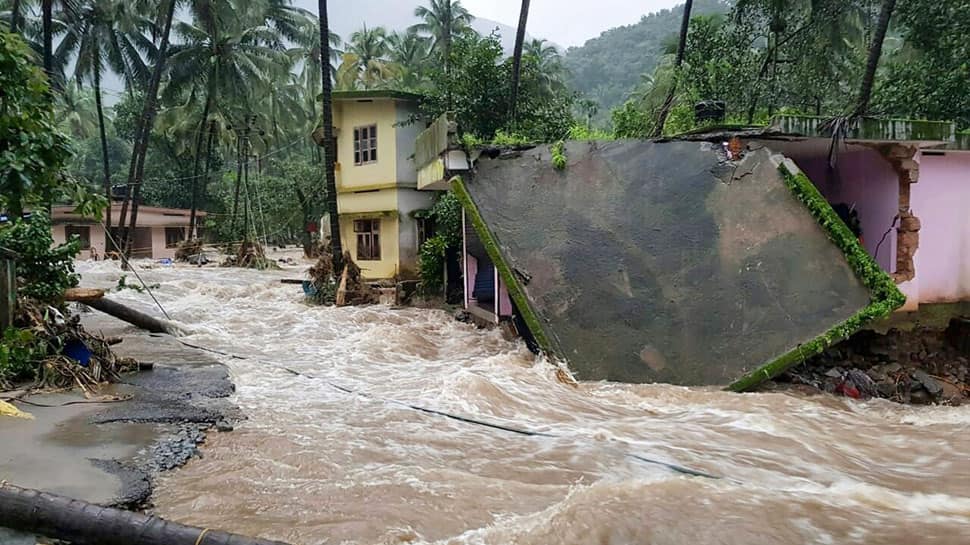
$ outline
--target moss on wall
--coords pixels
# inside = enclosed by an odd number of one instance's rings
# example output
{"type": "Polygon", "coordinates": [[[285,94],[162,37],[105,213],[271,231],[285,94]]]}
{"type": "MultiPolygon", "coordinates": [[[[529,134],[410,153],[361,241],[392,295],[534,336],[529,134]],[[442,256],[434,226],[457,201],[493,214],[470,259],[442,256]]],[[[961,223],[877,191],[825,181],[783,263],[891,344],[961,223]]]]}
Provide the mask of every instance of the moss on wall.
{"type": "Polygon", "coordinates": [[[497,241],[486,225],[478,209],[467,190],[461,177],[456,177],[451,180],[452,190],[462,205],[467,215],[507,288],[510,296],[541,350],[551,354],[555,352],[538,317],[530,304],[518,279],[513,273],[501,254],[497,241]]]}
{"type": "Polygon", "coordinates": [[[905,297],[896,286],[892,279],[875,261],[861,245],[856,237],[838,216],[812,182],[802,172],[792,172],[783,164],[778,167],[785,182],[800,202],[804,204],[826,232],[830,240],[841,249],[855,274],[871,293],[871,303],[848,319],[836,325],[818,337],[775,359],[731,384],[728,389],[734,391],[747,390],[779,374],[810,357],[847,338],[871,322],[888,316],[905,302],[905,297]]]}

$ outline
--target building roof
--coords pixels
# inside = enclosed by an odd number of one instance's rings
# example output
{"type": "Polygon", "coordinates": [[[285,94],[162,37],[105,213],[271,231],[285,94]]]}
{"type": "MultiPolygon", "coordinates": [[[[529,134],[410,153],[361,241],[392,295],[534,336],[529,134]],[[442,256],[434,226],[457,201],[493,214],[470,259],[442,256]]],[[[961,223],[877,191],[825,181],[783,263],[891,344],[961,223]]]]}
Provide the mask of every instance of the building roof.
{"type": "MultiPolygon", "coordinates": [[[[155,217],[171,218],[174,220],[183,220],[187,225],[192,211],[185,209],[147,206],[142,205],[138,207],[140,220],[155,217]]],[[[52,207],[51,216],[54,223],[63,223],[66,221],[74,221],[81,220],[88,223],[98,223],[99,220],[84,217],[75,213],[73,205],[60,205],[52,207]]],[[[115,219],[119,217],[120,210],[123,204],[115,201],[112,205],[112,218],[115,219]]],[[[203,218],[207,216],[207,212],[198,209],[196,212],[197,217],[203,218]]]]}
{"type": "Polygon", "coordinates": [[[377,89],[373,90],[337,91],[332,93],[332,100],[350,100],[373,99],[394,99],[418,102],[422,101],[425,97],[419,94],[405,91],[393,90],[382,90],[377,89]]]}

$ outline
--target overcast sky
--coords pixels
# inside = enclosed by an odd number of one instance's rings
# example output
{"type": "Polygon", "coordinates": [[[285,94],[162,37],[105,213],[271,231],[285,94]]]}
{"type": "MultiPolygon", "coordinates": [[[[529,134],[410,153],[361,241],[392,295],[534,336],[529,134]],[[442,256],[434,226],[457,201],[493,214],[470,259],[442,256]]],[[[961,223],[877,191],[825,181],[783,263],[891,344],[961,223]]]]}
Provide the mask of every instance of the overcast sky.
{"type": "MultiPolygon", "coordinates": [[[[682,4],[683,0],[531,0],[527,30],[531,35],[545,38],[565,47],[580,45],[604,31],[614,27],[636,23],[644,15],[682,4]]],[[[498,21],[516,27],[522,0],[461,0],[462,4],[474,15],[498,21]]]]}

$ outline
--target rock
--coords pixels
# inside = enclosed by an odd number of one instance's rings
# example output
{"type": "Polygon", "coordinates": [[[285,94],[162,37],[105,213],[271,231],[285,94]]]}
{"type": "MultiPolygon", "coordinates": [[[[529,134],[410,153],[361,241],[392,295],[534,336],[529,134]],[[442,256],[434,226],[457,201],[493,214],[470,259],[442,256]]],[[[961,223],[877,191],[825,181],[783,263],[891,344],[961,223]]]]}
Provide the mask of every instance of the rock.
{"type": "Polygon", "coordinates": [[[230,432],[234,430],[233,426],[227,422],[223,420],[216,422],[215,426],[218,432],[230,432]]]}
{"type": "Polygon", "coordinates": [[[840,367],[836,367],[830,369],[825,372],[825,377],[836,378],[841,378],[843,375],[843,371],[840,367]]]}
{"type": "Polygon", "coordinates": [[[936,397],[943,393],[943,387],[941,382],[928,375],[925,371],[917,370],[912,375],[913,379],[923,386],[928,393],[933,396],[936,397]]]}
{"type": "Polygon", "coordinates": [[[929,393],[925,390],[921,388],[911,390],[909,398],[909,402],[913,404],[927,404],[931,402],[931,397],[929,393]]]}
{"type": "Polygon", "coordinates": [[[888,381],[884,381],[877,383],[876,388],[877,392],[880,397],[886,398],[890,398],[894,397],[898,393],[898,389],[896,384],[892,382],[888,381]]]}
{"type": "Polygon", "coordinates": [[[876,383],[864,372],[857,369],[850,369],[847,374],[848,378],[855,386],[861,395],[864,398],[872,397],[877,394],[877,390],[876,383]]]}
{"type": "Polygon", "coordinates": [[[879,370],[883,373],[887,375],[891,375],[899,372],[902,370],[902,366],[898,363],[892,362],[879,367],[879,370]]]}
{"type": "Polygon", "coordinates": [[[944,382],[942,384],[942,392],[940,396],[941,400],[947,402],[951,405],[960,405],[964,397],[961,389],[955,385],[944,382]]]}

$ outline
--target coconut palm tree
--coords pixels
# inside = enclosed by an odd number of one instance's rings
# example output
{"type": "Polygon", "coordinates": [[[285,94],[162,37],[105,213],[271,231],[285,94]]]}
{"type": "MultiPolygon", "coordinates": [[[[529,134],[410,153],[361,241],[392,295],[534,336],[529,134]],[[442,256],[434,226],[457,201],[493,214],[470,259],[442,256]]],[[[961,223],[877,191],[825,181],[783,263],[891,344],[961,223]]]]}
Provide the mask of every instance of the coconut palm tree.
{"type": "Polygon", "coordinates": [[[163,0],[164,4],[160,7],[161,23],[160,42],[157,50],[154,54],[155,62],[145,95],[143,110],[136,132],[128,180],[128,195],[122,206],[118,226],[122,229],[123,251],[126,256],[130,253],[133,241],[134,228],[137,222],[137,215],[148,144],[158,107],[158,92],[166,65],[172,25],[177,2],[173,0],[163,0]],[[125,226],[129,205],[131,209],[131,216],[129,226],[125,226]]]}
{"type": "Polygon", "coordinates": [[[99,131],[99,118],[95,100],[95,93],[90,90],[85,90],[76,82],[69,82],[56,96],[55,108],[59,125],[62,130],[73,137],[79,139],[87,139],[95,136],[99,131]]]}
{"type": "Polygon", "coordinates": [[[561,90],[565,87],[564,78],[565,70],[559,50],[544,39],[532,39],[524,45],[523,57],[528,57],[534,60],[538,68],[539,84],[549,93],[561,90]]]}
{"type": "Polygon", "coordinates": [[[889,25],[897,0],[883,0],[869,51],[866,67],[863,77],[856,107],[853,116],[861,116],[867,114],[873,90],[875,77],[889,25]]]}
{"type": "MultiPolygon", "coordinates": [[[[307,109],[314,124],[318,118],[317,105],[319,99],[322,73],[320,63],[321,55],[319,41],[319,20],[315,18],[308,18],[295,37],[289,41],[295,46],[286,51],[289,61],[295,66],[299,66],[298,80],[303,89],[307,109]]],[[[330,54],[329,54],[331,73],[336,73],[336,64],[344,53],[338,48],[343,42],[340,36],[330,31],[329,36],[330,54]]]]}
{"type": "MultiPolygon", "coordinates": [[[[111,199],[111,174],[101,84],[103,73],[110,68],[113,72],[123,75],[129,85],[147,78],[148,69],[140,54],[134,37],[139,37],[148,23],[136,13],[132,13],[129,3],[121,0],[88,0],[76,6],[72,12],[66,14],[68,18],[64,35],[57,49],[58,67],[60,71],[70,56],[76,58],[74,78],[79,82],[89,82],[92,86],[97,115],[97,123],[101,146],[103,174],[103,188],[106,198],[111,199]]],[[[111,225],[110,207],[106,212],[106,223],[111,225]]]]}
{"type": "Polygon", "coordinates": [[[430,52],[431,39],[421,36],[411,29],[403,33],[392,33],[387,38],[389,49],[388,55],[392,63],[396,66],[398,71],[397,85],[405,89],[419,89],[425,85],[425,73],[430,52]]]}
{"type": "Polygon", "coordinates": [[[530,0],[522,0],[513,54],[513,61],[509,118],[510,123],[514,126],[515,122],[517,101],[521,71],[521,62],[530,2],[530,0]]]}
{"type": "Polygon", "coordinates": [[[461,4],[459,0],[429,0],[429,6],[419,6],[414,10],[414,15],[423,21],[412,26],[415,31],[429,35],[432,39],[431,50],[440,55],[443,60],[445,72],[448,70],[450,51],[454,38],[474,31],[470,27],[473,17],[461,4]]]}
{"type": "MultiPolygon", "coordinates": [[[[682,65],[686,50],[686,45],[692,9],[693,0],[686,0],[683,10],[682,21],[674,67],[675,70],[679,70],[682,65]]],[[[676,90],[676,81],[671,86],[666,99],[661,107],[656,124],[650,137],[657,137],[661,135],[668,116],[673,103],[676,90]]]]}
{"type": "Polygon", "coordinates": [[[326,206],[329,218],[331,237],[331,254],[333,270],[338,272],[342,269],[343,255],[338,212],[335,173],[335,151],[333,129],[332,96],[332,84],[330,70],[330,58],[329,27],[327,5],[327,0],[318,0],[318,14],[319,18],[322,91],[323,144],[325,149],[325,166],[326,206]]]}
{"type": "MultiPolygon", "coordinates": [[[[201,117],[192,130],[196,136],[192,184],[192,200],[189,235],[194,233],[201,160],[206,139],[209,116],[218,99],[232,99],[235,105],[249,109],[254,106],[253,98],[259,94],[255,90],[269,90],[280,66],[288,72],[291,66],[290,61],[285,53],[281,34],[276,25],[268,26],[263,23],[270,21],[269,12],[238,1],[222,0],[219,5],[214,6],[208,2],[199,2],[192,6],[192,22],[179,21],[175,27],[181,42],[172,48],[169,81],[163,94],[163,102],[172,103],[180,97],[200,98],[202,104],[201,117]]],[[[300,12],[278,11],[279,25],[292,30],[292,25],[297,25],[300,12]]]]}

